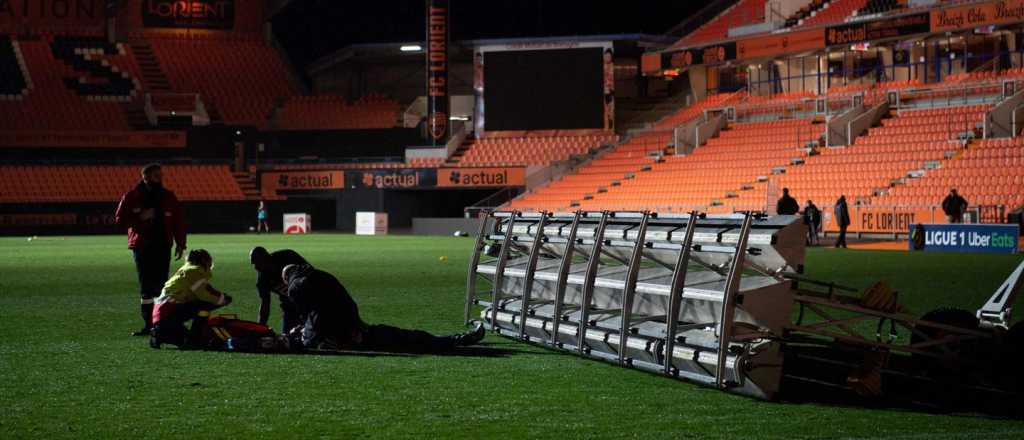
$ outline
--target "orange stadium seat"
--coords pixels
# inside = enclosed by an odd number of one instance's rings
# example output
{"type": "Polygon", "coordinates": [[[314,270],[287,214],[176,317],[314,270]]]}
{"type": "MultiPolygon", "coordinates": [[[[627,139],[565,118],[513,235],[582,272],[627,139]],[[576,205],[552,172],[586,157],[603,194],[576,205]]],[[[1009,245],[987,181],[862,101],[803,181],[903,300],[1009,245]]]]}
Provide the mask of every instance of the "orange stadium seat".
{"type": "Polygon", "coordinates": [[[27,74],[27,94],[16,98],[12,95],[0,96],[0,130],[64,130],[89,131],[131,130],[125,111],[125,104],[139,101],[142,94],[139,78],[139,68],[128,45],[110,44],[99,38],[75,37],[57,37],[46,35],[33,39],[25,39],[7,36],[0,37],[0,45],[10,46],[16,60],[0,60],[6,63],[23,63],[27,74]],[[112,87],[109,79],[92,77],[83,72],[85,68],[106,70],[105,74],[112,75],[120,86],[112,87]]]}
{"type": "Polygon", "coordinates": [[[734,124],[687,156],[669,156],[662,162],[653,164],[650,170],[637,173],[633,179],[622,180],[621,184],[580,203],[581,209],[650,209],[668,211],[697,209],[706,210],[717,203],[737,199],[744,202],[757,201],[760,207],[764,205],[764,193],[742,189],[757,184],[758,177],[770,175],[773,168],[789,164],[791,160],[805,155],[800,148],[809,141],[820,137],[823,126],[813,124],[811,118],[734,124]]]}
{"type": "Polygon", "coordinates": [[[1024,138],[1012,138],[983,140],[973,143],[958,156],[947,161],[943,167],[927,171],[923,177],[911,179],[905,184],[890,188],[886,193],[877,198],[872,202],[881,205],[938,205],[952,187],[969,199],[970,204],[997,205],[1004,205],[1011,209],[1024,205],[1024,138]]]}
{"type": "MultiPolygon", "coordinates": [[[[122,194],[138,182],[139,166],[97,165],[93,166],[0,166],[0,203],[93,202],[106,202],[117,201],[122,194]]],[[[246,199],[227,165],[164,165],[165,186],[173,191],[179,199],[185,201],[238,201],[246,199]]]]}
{"type": "Polygon", "coordinates": [[[296,96],[289,99],[282,108],[276,122],[276,128],[290,130],[351,129],[389,128],[396,126],[401,108],[397,101],[379,95],[370,95],[361,98],[353,103],[347,103],[343,98],[334,96],[296,96]]]}
{"type": "Polygon", "coordinates": [[[802,22],[800,26],[807,27],[828,24],[840,23],[865,6],[868,0],[834,0],[827,3],[823,8],[819,10],[813,15],[802,22]]]}
{"type": "MultiPolygon", "coordinates": [[[[910,171],[925,169],[926,161],[943,161],[948,154],[960,151],[959,131],[972,131],[976,122],[981,121],[987,106],[964,106],[922,110],[900,111],[896,117],[882,120],[882,126],[870,129],[867,134],[856,139],[853,145],[845,148],[822,149],[820,155],[808,157],[803,165],[791,168],[773,180],[778,187],[789,187],[792,195],[802,201],[808,199],[814,200],[819,204],[831,204],[841,195],[846,195],[851,202],[858,200],[864,203],[888,205],[893,201],[884,197],[873,198],[876,192],[888,189],[895,180],[906,177],[910,171]]],[[[941,201],[924,197],[906,198],[904,205],[933,205],[941,201]]]]}
{"type": "Polygon", "coordinates": [[[212,105],[226,123],[262,127],[266,126],[273,111],[278,102],[297,94],[284,62],[276,51],[258,39],[223,40],[189,39],[162,37],[154,37],[147,40],[151,45],[174,90],[183,93],[200,92],[205,103],[212,105]]]}
{"type": "Polygon", "coordinates": [[[585,154],[592,149],[605,144],[615,143],[616,137],[610,134],[592,135],[525,136],[521,137],[489,137],[467,141],[467,147],[463,155],[455,160],[454,165],[468,167],[481,166],[544,165],[556,161],[567,160],[570,156],[585,154]]]}
{"type": "Polygon", "coordinates": [[[675,45],[676,47],[697,46],[725,39],[728,35],[729,29],[739,26],[761,23],[765,22],[765,6],[766,0],[740,0],[737,4],[727,9],[716,17],[693,32],[684,37],[675,45]]]}
{"type": "Polygon", "coordinates": [[[553,211],[569,209],[572,204],[619,184],[628,174],[638,172],[646,166],[652,166],[658,160],[657,155],[664,154],[672,141],[673,134],[672,127],[693,119],[703,113],[704,109],[723,105],[743,97],[739,94],[721,94],[709,97],[695,105],[682,109],[658,122],[653,130],[635,136],[580,168],[577,173],[568,175],[511,202],[510,206],[522,210],[546,210],[553,211]]]}

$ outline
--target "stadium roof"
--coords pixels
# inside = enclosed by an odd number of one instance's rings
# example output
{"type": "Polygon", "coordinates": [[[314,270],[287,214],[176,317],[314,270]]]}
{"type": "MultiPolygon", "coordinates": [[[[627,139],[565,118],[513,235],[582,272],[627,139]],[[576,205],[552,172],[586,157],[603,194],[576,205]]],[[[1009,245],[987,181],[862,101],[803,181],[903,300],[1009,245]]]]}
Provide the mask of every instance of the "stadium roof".
{"type": "MultiPolygon", "coordinates": [[[[451,40],[456,41],[490,39],[631,34],[658,35],[663,34],[709,2],[687,1],[639,0],[627,3],[601,3],[588,0],[521,0],[512,2],[453,1],[451,40]]],[[[338,50],[359,44],[414,41],[422,39],[425,32],[425,1],[381,0],[370,2],[342,2],[335,0],[293,0],[272,18],[275,35],[287,50],[294,64],[303,72],[312,63],[338,50]]]]}
{"type": "MultiPolygon", "coordinates": [[[[593,35],[529,38],[502,38],[453,41],[451,47],[455,53],[452,57],[457,57],[469,48],[487,45],[497,45],[536,44],[540,45],[579,42],[610,41],[632,41],[641,46],[659,49],[670,46],[677,38],[668,36],[640,34],[610,34],[608,35],[593,35]]],[[[420,59],[422,55],[422,51],[403,52],[399,49],[403,46],[424,45],[424,40],[411,40],[400,42],[354,44],[335,51],[309,64],[305,72],[311,75],[332,67],[339,63],[357,58],[373,58],[377,59],[416,56],[420,59]]]]}

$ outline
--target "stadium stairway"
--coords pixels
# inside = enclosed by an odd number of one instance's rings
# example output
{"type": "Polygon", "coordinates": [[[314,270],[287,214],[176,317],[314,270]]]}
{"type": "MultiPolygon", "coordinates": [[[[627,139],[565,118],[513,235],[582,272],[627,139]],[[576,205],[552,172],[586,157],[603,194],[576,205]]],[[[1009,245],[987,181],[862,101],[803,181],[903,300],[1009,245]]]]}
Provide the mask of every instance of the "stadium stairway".
{"type": "Polygon", "coordinates": [[[807,27],[828,24],[840,23],[857,12],[859,10],[865,7],[867,0],[833,0],[825,5],[820,9],[797,25],[797,27],[807,27]]]}
{"type": "Polygon", "coordinates": [[[907,180],[872,199],[871,203],[882,206],[895,205],[919,206],[924,205],[938,205],[951,188],[955,188],[968,199],[972,205],[1005,206],[1008,212],[1024,206],[1024,137],[994,139],[972,140],[956,155],[943,161],[940,167],[927,170],[919,177],[907,180]]]}
{"type": "MultiPolygon", "coordinates": [[[[139,69],[140,79],[146,92],[168,93],[173,91],[170,84],[149,44],[144,41],[134,41],[129,46],[139,69]]],[[[133,129],[142,130],[151,128],[145,113],[144,104],[146,100],[142,99],[123,104],[126,120],[133,129]]]]}
{"type": "Polygon", "coordinates": [[[765,6],[766,0],[741,0],[705,24],[681,39],[673,47],[697,46],[710,43],[727,38],[729,29],[740,26],[765,22],[765,6]]]}
{"type": "Polygon", "coordinates": [[[444,164],[447,166],[456,166],[462,158],[466,153],[468,149],[472,147],[475,142],[475,135],[468,135],[464,141],[446,160],[444,164]]]}
{"type": "Polygon", "coordinates": [[[146,90],[153,92],[173,92],[170,83],[149,43],[144,41],[134,41],[130,46],[134,54],[140,69],[142,76],[142,81],[145,86],[146,90]]]}
{"type": "Polygon", "coordinates": [[[881,120],[879,125],[856,139],[851,146],[819,149],[818,154],[807,157],[803,164],[787,167],[784,174],[773,176],[772,181],[777,188],[788,187],[792,195],[802,203],[809,199],[821,206],[830,206],[841,195],[845,195],[851,204],[857,203],[881,206],[893,204],[925,206],[938,204],[942,198],[892,199],[884,196],[888,194],[907,194],[905,187],[916,180],[913,176],[932,173],[934,169],[942,169],[957,158],[969,139],[980,134],[977,129],[988,106],[976,105],[918,110],[893,111],[881,120]]]}
{"type": "Polygon", "coordinates": [[[616,98],[615,110],[616,120],[616,130],[622,134],[630,130],[641,130],[649,127],[654,123],[676,112],[687,105],[686,99],[687,93],[682,93],[675,96],[664,98],[616,98]]]}
{"type": "Polygon", "coordinates": [[[582,209],[612,209],[635,210],[651,209],[665,211],[700,209],[710,212],[725,212],[733,210],[724,201],[736,199],[741,203],[764,202],[764,192],[756,190],[764,185],[763,178],[805,154],[802,148],[809,142],[820,138],[824,126],[812,118],[731,124],[716,137],[687,156],[670,155],[622,183],[579,204],[582,209]]]}
{"type": "Polygon", "coordinates": [[[256,177],[248,172],[232,172],[232,176],[237,183],[246,200],[258,200],[262,198],[258,185],[256,181],[256,177]]]}
{"type": "Polygon", "coordinates": [[[656,122],[653,129],[638,132],[612,149],[605,151],[577,169],[575,173],[566,175],[536,190],[525,194],[510,202],[509,207],[522,210],[544,210],[555,211],[572,209],[580,206],[582,202],[621,184],[625,180],[651,167],[655,163],[672,154],[671,144],[673,135],[673,128],[700,116],[706,109],[724,105],[742,99],[743,93],[713,95],[692,106],[680,109],[656,122]]]}

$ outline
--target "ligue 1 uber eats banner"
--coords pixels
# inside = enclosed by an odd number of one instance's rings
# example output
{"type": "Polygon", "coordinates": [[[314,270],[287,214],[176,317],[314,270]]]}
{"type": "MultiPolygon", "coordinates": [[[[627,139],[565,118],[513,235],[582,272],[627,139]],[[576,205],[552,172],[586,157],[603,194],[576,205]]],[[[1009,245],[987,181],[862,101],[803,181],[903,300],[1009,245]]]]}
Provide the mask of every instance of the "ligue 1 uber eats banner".
{"type": "Polygon", "coordinates": [[[512,186],[525,186],[525,168],[519,167],[506,168],[418,168],[347,170],[285,171],[265,172],[260,175],[261,190],[264,195],[274,195],[279,191],[303,191],[357,189],[419,189],[442,188],[496,188],[512,186]]]}
{"type": "Polygon", "coordinates": [[[915,224],[910,229],[909,249],[913,251],[937,251],[979,253],[1017,253],[1019,243],[1019,225],[971,224],[915,224]]]}

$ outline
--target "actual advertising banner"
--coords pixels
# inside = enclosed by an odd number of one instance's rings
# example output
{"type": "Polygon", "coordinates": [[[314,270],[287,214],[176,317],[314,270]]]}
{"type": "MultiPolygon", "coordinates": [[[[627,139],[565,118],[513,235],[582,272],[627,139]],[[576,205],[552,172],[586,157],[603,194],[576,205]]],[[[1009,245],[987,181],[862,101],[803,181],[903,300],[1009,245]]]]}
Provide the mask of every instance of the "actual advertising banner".
{"type": "Polygon", "coordinates": [[[741,40],[736,43],[736,54],[738,59],[743,59],[774,56],[796,51],[820,49],[825,47],[825,29],[812,29],[812,30],[760,37],[741,40]]]}
{"type": "Polygon", "coordinates": [[[437,186],[445,188],[496,187],[525,186],[525,168],[519,167],[515,168],[460,168],[438,169],[437,186]]]}
{"type": "Polygon", "coordinates": [[[349,169],[344,171],[338,170],[294,171],[278,171],[262,173],[260,180],[263,194],[270,196],[280,191],[364,189],[423,189],[442,188],[447,189],[525,186],[526,169],[522,167],[509,167],[507,168],[443,168],[349,169]]]}
{"type": "Polygon", "coordinates": [[[944,9],[931,11],[931,32],[942,32],[963,29],[970,29],[986,25],[994,25],[1018,22],[1024,21],[1024,0],[1005,0],[944,9]]]}
{"type": "Polygon", "coordinates": [[[437,183],[437,170],[430,168],[401,168],[399,169],[379,169],[351,170],[346,173],[346,187],[351,188],[401,189],[415,189],[427,187],[435,187],[437,183]]]}
{"type": "Polygon", "coordinates": [[[825,33],[825,42],[827,46],[852,44],[861,42],[926,33],[930,32],[930,17],[928,13],[921,13],[892,18],[828,27],[825,33]]]}
{"type": "Polygon", "coordinates": [[[688,49],[664,54],[662,62],[663,67],[668,68],[684,68],[693,65],[712,65],[721,64],[736,59],[737,53],[737,44],[734,42],[729,42],[720,44],[693,49],[688,49]]]}
{"type": "Polygon", "coordinates": [[[234,27],[235,15],[235,0],[142,0],[142,17],[143,25],[148,28],[180,28],[229,30],[234,27]]]}
{"type": "Polygon", "coordinates": [[[281,172],[269,172],[261,174],[261,192],[266,195],[276,195],[277,191],[314,190],[320,190],[343,189],[345,182],[345,173],[341,171],[299,171],[289,172],[283,171],[281,172]]]}
{"type": "Polygon", "coordinates": [[[1020,230],[1018,225],[972,224],[917,224],[910,227],[909,250],[914,251],[938,251],[972,253],[1008,253],[1013,254],[1018,252],[1020,230]]]}

